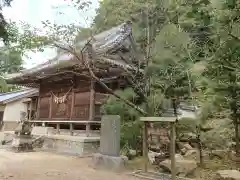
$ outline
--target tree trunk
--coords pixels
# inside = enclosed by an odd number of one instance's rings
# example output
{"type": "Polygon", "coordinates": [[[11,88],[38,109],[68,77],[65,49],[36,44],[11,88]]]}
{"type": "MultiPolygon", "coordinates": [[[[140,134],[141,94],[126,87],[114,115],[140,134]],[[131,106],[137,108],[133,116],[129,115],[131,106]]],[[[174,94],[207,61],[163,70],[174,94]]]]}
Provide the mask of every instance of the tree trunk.
{"type": "Polygon", "coordinates": [[[237,121],[239,121],[236,117],[234,121],[235,131],[235,135],[236,147],[235,151],[236,149],[236,155],[239,156],[240,156],[240,149],[239,134],[239,122],[237,121]]]}
{"type": "Polygon", "coordinates": [[[199,135],[198,139],[198,143],[199,155],[199,162],[200,160],[199,164],[200,162],[200,167],[203,167],[204,162],[203,164],[203,158],[202,145],[201,140],[199,135]]]}

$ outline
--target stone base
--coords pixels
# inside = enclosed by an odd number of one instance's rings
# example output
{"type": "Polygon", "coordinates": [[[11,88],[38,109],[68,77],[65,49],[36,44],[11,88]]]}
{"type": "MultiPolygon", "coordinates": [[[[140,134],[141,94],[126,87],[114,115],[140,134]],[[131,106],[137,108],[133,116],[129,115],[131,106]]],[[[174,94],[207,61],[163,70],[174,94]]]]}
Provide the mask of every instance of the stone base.
{"type": "MultiPolygon", "coordinates": [[[[42,136],[38,135],[38,136],[33,134],[33,138],[32,141],[33,141],[37,140],[35,139],[41,137],[43,142],[41,147],[36,147],[35,145],[36,143],[33,144],[34,148],[38,148],[38,150],[42,151],[46,151],[55,153],[80,156],[90,156],[94,153],[98,152],[99,151],[100,137],[85,137],[79,136],[59,135],[50,135],[42,136]]],[[[4,140],[11,143],[15,136],[13,131],[9,132],[4,132],[4,140]]]]}
{"type": "Polygon", "coordinates": [[[16,152],[26,152],[33,151],[32,140],[31,136],[26,136],[22,135],[24,136],[15,137],[12,142],[12,150],[14,150],[16,152]]]}
{"type": "Polygon", "coordinates": [[[125,167],[128,160],[128,158],[126,156],[116,157],[111,156],[103,155],[99,153],[95,153],[97,154],[93,154],[93,160],[92,158],[94,168],[102,168],[110,170],[118,171],[119,170],[123,170],[125,167]]]}
{"type": "Polygon", "coordinates": [[[34,135],[49,135],[53,134],[54,128],[52,127],[46,127],[38,126],[34,126],[31,133],[34,135]]]}
{"type": "Polygon", "coordinates": [[[41,150],[53,152],[63,154],[73,155],[80,156],[88,156],[93,154],[94,153],[98,152],[100,140],[100,137],[83,137],[75,136],[53,135],[49,135],[44,137],[44,142],[42,147],[41,150]]]}

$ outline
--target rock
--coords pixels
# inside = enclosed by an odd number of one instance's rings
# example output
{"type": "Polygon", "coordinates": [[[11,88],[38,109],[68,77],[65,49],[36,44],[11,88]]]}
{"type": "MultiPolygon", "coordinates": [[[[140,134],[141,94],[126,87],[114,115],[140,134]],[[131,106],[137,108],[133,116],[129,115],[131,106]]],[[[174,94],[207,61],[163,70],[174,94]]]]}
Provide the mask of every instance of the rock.
{"type": "MultiPolygon", "coordinates": [[[[186,176],[191,173],[197,168],[197,164],[196,161],[192,160],[188,160],[177,158],[176,159],[176,171],[177,175],[184,176],[186,176]]],[[[171,160],[168,159],[168,160],[163,161],[159,164],[161,168],[167,171],[171,172],[171,160]]]]}
{"type": "Polygon", "coordinates": [[[236,146],[236,142],[229,142],[227,145],[228,148],[234,148],[236,146]]]}
{"type": "Polygon", "coordinates": [[[237,156],[236,152],[232,151],[230,152],[229,153],[229,157],[231,160],[236,162],[240,162],[240,156],[237,156]]]}
{"type": "Polygon", "coordinates": [[[155,152],[151,151],[149,151],[148,154],[148,158],[151,164],[153,164],[155,161],[155,152]]]}
{"type": "Polygon", "coordinates": [[[223,150],[212,150],[211,155],[211,157],[214,157],[215,156],[221,159],[222,159],[227,155],[227,151],[223,150]]]}
{"type": "Polygon", "coordinates": [[[181,148],[183,149],[180,149],[181,154],[184,154],[182,155],[186,154],[187,150],[186,148],[181,148]]]}
{"type": "Polygon", "coordinates": [[[184,148],[188,150],[192,150],[194,148],[192,146],[187,143],[188,144],[184,144],[184,148]]]}
{"type": "Polygon", "coordinates": [[[125,169],[128,159],[126,156],[120,156],[118,157],[103,155],[99,153],[94,153],[92,157],[93,167],[96,168],[102,168],[110,170],[117,171],[125,169]]]}
{"type": "Polygon", "coordinates": [[[137,153],[136,150],[131,149],[130,148],[129,153],[131,156],[136,156],[137,153]]]}
{"type": "Polygon", "coordinates": [[[189,139],[196,139],[197,137],[198,136],[194,133],[189,133],[185,134],[185,137],[189,139]]]}
{"type": "Polygon", "coordinates": [[[193,150],[189,150],[185,153],[184,158],[188,159],[189,160],[194,160],[198,162],[199,162],[199,153],[197,149],[191,149],[193,150]]]}
{"type": "Polygon", "coordinates": [[[178,148],[180,149],[184,148],[184,143],[182,142],[177,141],[176,143],[178,148]]]}
{"type": "Polygon", "coordinates": [[[240,180],[240,171],[234,170],[221,170],[217,171],[217,174],[215,179],[218,180],[240,180]]]}
{"type": "Polygon", "coordinates": [[[176,161],[179,160],[184,160],[184,157],[180,154],[175,154],[175,157],[176,161]]]}
{"type": "Polygon", "coordinates": [[[159,153],[151,151],[149,151],[148,154],[148,158],[151,164],[155,164],[156,163],[156,159],[159,157],[163,157],[166,155],[163,153],[159,153]]]}

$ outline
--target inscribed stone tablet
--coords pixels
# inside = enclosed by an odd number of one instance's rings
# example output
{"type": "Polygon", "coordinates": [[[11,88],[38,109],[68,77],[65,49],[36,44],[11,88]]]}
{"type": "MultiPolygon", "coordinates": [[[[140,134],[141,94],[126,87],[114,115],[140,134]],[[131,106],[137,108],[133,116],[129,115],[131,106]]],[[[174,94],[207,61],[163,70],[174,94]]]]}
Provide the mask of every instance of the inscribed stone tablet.
{"type": "Polygon", "coordinates": [[[101,128],[100,147],[100,153],[104,155],[113,156],[119,156],[120,154],[120,116],[116,115],[105,115],[107,116],[103,116],[101,122],[101,128]]]}

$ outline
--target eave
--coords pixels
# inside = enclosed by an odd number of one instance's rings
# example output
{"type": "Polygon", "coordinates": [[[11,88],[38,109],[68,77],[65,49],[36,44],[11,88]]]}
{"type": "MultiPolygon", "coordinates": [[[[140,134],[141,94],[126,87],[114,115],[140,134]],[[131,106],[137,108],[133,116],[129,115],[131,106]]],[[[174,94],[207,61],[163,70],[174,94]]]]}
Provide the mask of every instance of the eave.
{"type": "MultiPolygon", "coordinates": [[[[108,69],[112,67],[116,67],[128,71],[138,71],[138,68],[134,67],[134,65],[125,62],[120,59],[109,58],[109,55],[120,48],[126,46],[125,48],[130,45],[132,46],[132,49],[130,48],[133,53],[136,53],[135,45],[133,41],[131,23],[127,22],[122,24],[107,31],[105,31],[95,36],[89,41],[87,40],[77,43],[76,48],[78,47],[80,49],[85,46],[87,42],[91,42],[91,47],[94,53],[94,59],[92,59],[96,68],[97,73],[105,68],[108,69]]],[[[16,84],[31,87],[39,87],[39,81],[52,75],[50,74],[55,74],[60,72],[67,68],[76,67],[78,68],[76,73],[81,74],[84,76],[89,75],[85,73],[89,71],[75,58],[72,54],[68,53],[62,53],[52,60],[34,67],[30,69],[14,74],[9,75],[5,78],[8,84],[16,84]]],[[[88,49],[86,53],[89,53],[88,49]]]]}
{"type": "Polygon", "coordinates": [[[29,92],[24,93],[26,94],[21,94],[21,95],[10,98],[2,101],[0,101],[1,106],[2,105],[16,101],[22,98],[29,97],[35,95],[33,96],[38,96],[38,89],[31,89],[33,90],[29,90],[29,92]]]}

